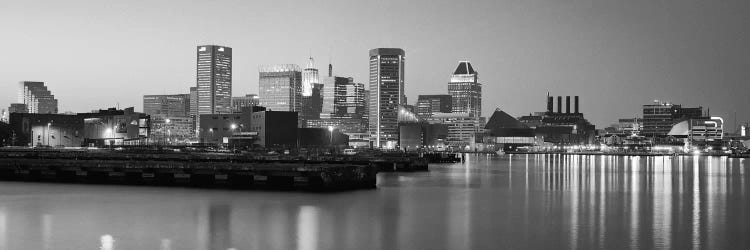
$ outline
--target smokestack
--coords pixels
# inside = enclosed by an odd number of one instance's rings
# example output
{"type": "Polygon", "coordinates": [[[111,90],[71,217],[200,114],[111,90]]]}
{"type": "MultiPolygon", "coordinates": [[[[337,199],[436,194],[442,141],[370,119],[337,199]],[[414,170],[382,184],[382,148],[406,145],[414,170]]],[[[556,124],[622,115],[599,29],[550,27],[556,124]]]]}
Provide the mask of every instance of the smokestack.
{"type": "Polygon", "coordinates": [[[576,114],[579,114],[579,96],[575,96],[574,99],[574,110],[576,114]]]}
{"type": "Polygon", "coordinates": [[[328,68],[328,76],[331,77],[332,77],[332,64],[329,63],[328,68]]]}
{"type": "Polygon", "coordinates": [[[570,104],[571,100],[570,96],[566,96],[566,113],[569,114],[570,114],[570,106],[571,106],[570,104]]]}
{"type": "Polygon", "coordinates": [[[554,97],[551,96],[550,97],[548,93],[547,100],[547,112],[549,113],[553,113],[553,107],[554,97]]]}
{"type": "Polygon", "coordinates": [[[557,113],[562,113],[562,96],[558,96],[557,111],[557,113]]]}

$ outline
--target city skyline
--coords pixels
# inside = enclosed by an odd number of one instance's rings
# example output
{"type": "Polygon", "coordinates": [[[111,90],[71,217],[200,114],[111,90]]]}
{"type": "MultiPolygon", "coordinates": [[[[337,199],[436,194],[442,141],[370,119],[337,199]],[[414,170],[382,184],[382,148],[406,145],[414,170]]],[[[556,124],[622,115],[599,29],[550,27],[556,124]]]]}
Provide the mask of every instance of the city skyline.
{"type": "MultiPolygon", "coordinates": [[[[90,3],[91,10],[80,16],[101,18],[99,24],[89,24],[78,18],[61,18],[60,22],[46,26],[52,19],[39,19],[13,27],[20,21],[30,19],[29,12],[54,18],[58,9],[65,13],[77,12],[57,3],[9,3],[1,10],[0,25],[12,39],[1,42],[4,47],[30,47],[34,50],[11,50],[1,66],[7,71],[0,76],[5,91],[0,96],[0,102],[7,106],[14,101],[14,84],[21,81],[43,81],[55,91],[60,111],[84,112],[113,106],[134,106],[141,111],[141,96],[148,94],[180,94],[195,84],[195,55],[189,51],[202,44],[219,44],[234,48],[233,92],[237,95],[257,93],[257,65],[293,62],[301,65],[308,56],[320,59],[319,71],[329,60],[340,74],[366,80],[367,73],[366,50],[379,47],[399,47],[410,54],[405,92],[412,105],[418,95],[439,94],[447,91],[441,86],[458,61],[468,60],[481,70],[484,95],[500,97],[484,100],[484,117],[497,107],[517,117],[544,108],[540,101],[548,91],[564,95],[582,96],[581,111],[599,127],[604,127],[622,117],[638,116],[642,105],[655,99],[711,109],[714,115],[726,117],[728,129],[733,129],[735,111],[738,123],[750,120],[743,108],[750,104],[740,91],[750,77],[744,69],[748,63],[746,24],[747,3],[737,1],[709,6],[690,1],[679,4],[642,2],[636,3],[544,3],[474,2],[461,6],[439,2],[422,13],[417,13],[419,3],[338,3],[347,16],[355,16],[369,7],[375,11],[403,7],[397,14],[386,14],[393,19],[369,24],[358,21],[339,25],[339,18],[322,17],[319,21],[320,29],[300,30],[293,35],[306,38],[289,42],[280,37],[262,43],[253,30],[261,26],[240,29],[232,28],[256,20],[237,15],[252,10],[244,4],[225,3],[234,7],[225,17],[215,18],[210,24],[227,26],[216,31],[186,32],[197,23],[165,20],[157,14],[171,6],[169,2],[154,3],[134,20],[123,16],[135,14],[145,3],[134,2],[118,8],[118,13],[94,2],[90,3]],[[367,29],[387,28],[382,37],[355,38],[367,29]],[[439,17],[448,13],[472,16],[453,24],[439,17]],[[160,51],[159,57],[145,60],[135,56],[144,49],[160,51]],[[117,27],[130,31],[126,37],[107,27],[117,27]],[[81,91],[103,94],[79,99],[81,91]],[[445,36],[444,29],[452,29],[457,35],[445,36]],[[83,65],[97,73],[84,74],[83,65]],[[72,59],[98,62],[94,64],[84,64],[72,59]],[[97,36],[87,35],[91,29],[98,31],[97,36]],[[467,42],[460,37],[481,38],[467,42]],[[53,29],[67,28],[64,34],[53,29]],[[304,35],[310,32],[330,35],[304,35]],[[163,36],[153,34],[169,30],[163,36]]],[[[199,8],[176,5],[178,11],[167,11],[177,20],[183,20],[199,8]]],[[[299,7],[330,12],[325,4],[299,3],[299,7]]],[[[298,3],[282,3],[269,7],[282,8],[298,3]]],[[[269,14],[261,13],[258,20],[270,20],[269,14]]],[[[297,9],[291,13],[277,15],[300,15],[297,9]]],[[[281,26],[296,27],[295,22],[281,26]]]]}

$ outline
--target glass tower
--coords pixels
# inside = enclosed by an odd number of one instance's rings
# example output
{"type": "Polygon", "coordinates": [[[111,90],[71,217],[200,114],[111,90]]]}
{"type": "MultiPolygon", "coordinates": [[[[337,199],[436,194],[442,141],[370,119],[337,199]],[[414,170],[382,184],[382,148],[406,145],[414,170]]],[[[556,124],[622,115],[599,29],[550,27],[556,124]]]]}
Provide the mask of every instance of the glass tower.
{"type": "Polygon", "coordinates": [[[404,71],[405,53],[403,49],[395,48],[377,48],[369,51],[370,61],[370,70],[369,89],[370,93],[369,108],[369,129],[371,140],[374,147],[381,148],[394,148],[398,140],[398,106],[406,103],[406,97],[404,91],[404,71]]]}
{"type": "Polygon", "coordinates": [[[283,64],[279,65],[259,66],[259,89],[260,105],[265,107],[270,111],[292,111],[301,112],[302,108],[302,82],[301,84],[302,73],[299,66],[294,64],[283,64]]]}
{"type": "Polygon", "coordinates": [[[468,61],[460,61],[458,66],[451,77],[448,86],[448,90],[452,100],[452,113],[467,113],[472,117],[481,117],[481,105],[482,99],[481,95],[482,89],[481,83],[478,82],[478,72],[476,72],[468,61]]]}
{"type": "Polygon", "coordinates": [[[197,46],[197,86],[198,114],[231,113],[232,84],[232,49],[228,47],[213,45],[197,46]]]}

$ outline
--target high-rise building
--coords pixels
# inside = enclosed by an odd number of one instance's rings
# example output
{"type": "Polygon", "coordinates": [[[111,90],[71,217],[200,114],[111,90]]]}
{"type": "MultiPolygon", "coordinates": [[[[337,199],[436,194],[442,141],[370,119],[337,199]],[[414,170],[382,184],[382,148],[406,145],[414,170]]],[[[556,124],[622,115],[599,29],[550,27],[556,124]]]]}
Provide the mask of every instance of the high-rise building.
{"type": "Polygon", "coordinates": [[[235,113],[241,112],[243,108],[248,107],[259,106],[259,96],[255,94],[248,94],[244,96],[234,97],[232,97],[231,101],[232,111],[235,113]]]}
{"type": "Polygon", "coordinates": [[[332,77],[322,77],[320,78],[322,86],[322,89],[320,93],[322,98],[322,107],[320,117],[324,119],[335,118],[337,98],[338,99],[342,97],[338,90],[340,86],[344,86],[348,84],[354,80],[351,78],[334,76],[332,77]]]}
{"type": "Polygon", "coordinates": [[[259,89],[260,105],[265,107],[270,111],[287,111],[300,112],[302,109],[302,86],[301,82],[302,74],[298,65],[292,64],[283,64],[279,65],[259,66],[259,89]]]}
{"type": "Polygon", "coordinates": [[[419,95],[417,103],[417,115],[421,117],[430,117],[434,113],[452,113],[452,100],[451,95],[419,95]]]}
{"type": "Polygon", "coordinates": [[[360,83],[355,83],[351,77],[349,77],[347,82],[336,86],[334,105],[334,113],[336,118],[353,118],[360,119],[365,117],[364,112],[365,112],[364,91],[364,84],[360,83]]]}
{"type": "Polygon", "coordinates": [[[395,48],[377,48],[369,51],[370,69],[369,89],[370,93],[369,108],[369,130],[371,135],[373,146],[379,148],[394,148],[399,140],[398,135],[398,106],[406,103],[406,97],[404,91],[404,73],[405,53],[403,49],[395,48]]]}
{"type": "Polygon", "coordinates": [[[319,83],[313,84],[312,93],[310,96],[302,96],[302,109],[299,115],[301,120],[305,120],[319,119],[321,114],[322,108],[322,104],[323,100],[322,91],[324,85],[319,83]]]}
{"type": "Polygon", "coordinates": [[[452,98],[452,112],[457,113],[468,113],[474,117],[481,117],[481,103],[482,99],[481,95],[482,89],[481,83],[478,82],[478,72],[476,72],[468,61],[460,61],[458,66],[451,76],[448,86],[448,91],[452,98]]]}
{"type": "Polygon", "coordinates": [[[191,102],[190,98],[190,94],[174,94],[172,95],[144,95],[143,100],[143,109],[145,114],[154,115],[162,115],[168,117],[190,117],[190,106],[191,102]]]}
{"type": "Polygon", "coordinates": [[[44,82],[22,81],[19,85],[19,91],[18,102],[26,105],[26,109],[28,113],[53,114],[58,114],[58,100],[51,93],[44,84],[44,82]]]}
{"type": "Polygon", "coordinates": [[[231,113],[232,84],[232,49],[224,46],[210,45],[197,46],[197,86],[198,114],[231,113]]]}
{"type": "Polygon", "coordinates": [[[302,97],[308,97],[312,95],[313,89],[315,84],[319,83],[319,78],[318,69],[315,68],[314,63],[314,59],[310,56],[306,67],[303,71],[302,76],[302,97]]]}
{"type": "Polygon", "coordinates": [[[190,118],[192,119],[193,123],[193,135],[197,135],[199,126],[198,103],[198,94],[197,87],[190,87],[189,91],[190,99],[190,118]]]}

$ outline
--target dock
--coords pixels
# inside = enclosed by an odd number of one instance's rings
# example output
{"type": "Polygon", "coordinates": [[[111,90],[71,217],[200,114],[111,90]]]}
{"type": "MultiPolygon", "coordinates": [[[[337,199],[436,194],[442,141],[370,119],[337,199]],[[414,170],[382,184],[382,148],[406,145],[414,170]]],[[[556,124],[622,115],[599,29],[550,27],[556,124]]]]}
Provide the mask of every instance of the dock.
{"type": "Polygon", "coordinates": [[[328,191],[376,188],[376,178],[378,166],[366,162],[287,160],[258,160],[240,155],[226,154],[162,153],[136,153],[72,151],[51,151],[21,150],[19,151],[0,151],[0,180],[9,181],[80,183],[130,185],[170,186],[214,188],[300,190],[313,191],[328,191]]]}

